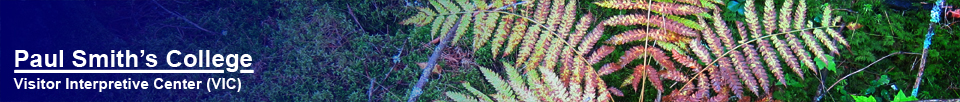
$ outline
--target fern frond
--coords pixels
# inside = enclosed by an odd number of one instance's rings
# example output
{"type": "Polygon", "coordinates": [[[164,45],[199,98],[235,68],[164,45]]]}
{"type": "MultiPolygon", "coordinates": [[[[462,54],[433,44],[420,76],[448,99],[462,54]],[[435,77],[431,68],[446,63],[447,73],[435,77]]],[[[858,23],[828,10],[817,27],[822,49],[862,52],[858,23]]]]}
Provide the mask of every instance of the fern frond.
{"type": "Polygon", "coordinates": [[[733,38],[730,28],[728,27],[726,22],[724,22],[722,16],[718,13],[721,11],[715,11],[712,16],[714,21],[713,26],[714,24],[714,28],[716,28],[716,33],[720,40],[721,39],[725,48],[733,48],[735,43],[734,42],[735,39],[733,38]]]}
{"type": "Polygon", "coordinates": [[[492,98],[498,100],[500,102],[521,102],[513,98],[509,98],[505,96],[497,94],[494,94],[490,95],[492,98]]]}
{"type": "Polygon", "coordinates": [[[713,84],[708,81],[710,81],[707,77],[706,75],[699,75],[701,76],[696,76],[696,77],[698,81],[697,87],[699,88],[698,91],[697,93],[696,91],[696,96],[694,97],[699,97],[706,98],[710,96],[708,96],[710,89],[711,91],[711,84],[713,84]]]}
{"type": "Polygon", "coordinates": [[[680,17],[681,16],[667,15],[666,18],[667,18],[682,24],[687,27],[697,30],[703,30],[703,28],[695,21],[680,17]]]}
{"type": "Polygon", "coordinates": [[[547,87],[549,87],[551,91],[548,91],[550,95],[551,96],[555,99],[561,98],[565,98],[567,96],[566,91],[566,86],[562,83],[561,82],[557,75],[550,69],[543,67],[538,68],[538,69],[542,75],[542,79],[546,86],[547,87]]]}
{"type": "Polygon", "coordinates": [[[615,50],[615,47],[609,46],[603,46],[595,50],[595,51],[589,58],[587,62],[589,63],[587,64],[595,64],[601,60],[601,59],[609,54],[615,50]]]}
{"type": "MultiPolygon", "coordinates": [[[[807,31],[803,31],[802,34],[800,34],[806,44],[807,48],[818,58],[827,63],[826,60],[825,54],[818,43],[818,42],[811,32],[807,31]]],[[[812,68],[811,71],[813,71],[815,74],[819,74],[816,68],[812,68]]],[[[812,22],[809,22],[805,25],[808,27],[813,27],[812,24],[812,22]]]]}
{"type": "MultiPolygon", "coordinates": [[[[570,45],[564,45],[562,51],[558,51],[563,53],[559,55],[561,58],[562,63],[561,61],[562,66],[560,66],[559,70],[561,73],[561,79],[565,82],[571,82],[569,81],[574,79],[570,78],[574,73],[580,74],[579,70],[574,69],[580,65],[576,65],[574,64],[585,63],[583,62],[576,62],[575,57],[580,57],[573,54],[574,50],[572,49],[576,46],[570,45]]],[[[579,77],[581,76],[576,76],[579,77]]]]}
{"type": "Polygon", "coordinates": [[[483,67],[478,67],[478,68],[485,77],[490,84],[493,85],[494,89],[497,90],[498,93],[497,94],[503,95],[506,97],[510,98],[514,97],[513,91],[508,87],[507,82],[506,82],[497,74],[491,70],[488,69],[483,67]]]}
{"type": "MultiPolygon", "coordinates": [[[[839,17],[831,19],[832,18],[832,14],[831,14],[833,10],[830,5],[826,5],[823,11],[822,19],[826,21],[821,21],[821,26],[827,27],[829,26],[833,26],[840,21],[841,18],[839,17]]],[[[846,48],[850,48],[849,44],[847,42],[844,37],[841,36],[839,32],[835,31],[835,30],[830,28],[826,28],[824,32],[825,32],[835,39],[836,39],[837,42],[846,46],[846,48]]]]}
{"type": "MultiPolygon", "coordinates": [[[[485,23],[487,16],[485,12],[481,12],[476,15],[475,16],[476,21],[473,22],[477,26],[473,26],[473,38],[474,38],[472,42],[473,50],[476,51],[486,43],[486,41],[480,41],[483,40],[488,40],[492,33],[486,33],[486,29],[487,25],[494,25],[485,23]]],[[[494,27],[491,27],[491,31],[492,29],[494,27]]]]}
{"type": "MultiPolygon", "coordinates": [[[[801,44],[798,38],[792,34],[787,34],[787,38],[791,41],[787,42],[792,44],[791,48],[795,53],[800,60],[805,66],[816,74],[819,72],[816,70],[816,66],[813,62],[812,58],[801,44]]],[[[794,19],[793,20],[793,29],[802,29],[805,24],[804,20],[806,16],[807,6],[804,0],[799,0],[797,4],[796,10],[793,15],[794,19]]],[[[822,50],[819,50],[819,44],[816,43],[815,40],[807,39],[812,37],[808,36],[809,31],[803,31],[795,34],[803,38],[804,42],[807,47],[817,47],[815,48],[810,48],[812,51],[817,57],[822,59],[822,50]]],[[[797,68],[792,69],[800,75],[798,76],[803,76],[802,72],[803,71],[797,68]]],[[[802,79],[804,77],[799,77],[802,79]]]]}
{"type": "Polygon", "coordinates": [[[685,49],[678,45],[676,44],[685,44],[686,42],[685,40],[684,42],[672,43],[664,41],[654,41],[654,43],[657,47],[658,45],[662,50],[669,51],[677,51],[681,53],[686,50],[687,49],[685,49]]]}
{"type": "Polygon", "coordinates": [[[591,32],[591,33],[585,36],[585,37],[577,48],[578,48],[578,53],[582,55],[579,56],[583,56],[586,55],[587,51],[588,51],[593,48],[594,44],[599,40],[602,35],[604,28],[604,26],[596,26],[591,32]]]}
{"type": "MultiPolygon", "coordinates": [[[[795,35],[791,34],[787,34],[788,44],[789,44],[791,49],[796,55],[800,62],[809,69],[813,70],[816,69],[816,65],[813,63],[812,58],[807,52],[804,47],[799,40],[795,35]]],[[[799,67],[793,67],[791,66],[794,72],[798,74],[798,76],[803,76],[803,70],[799,67]]],[[[799,77],[803,80],[805,78],[801,77],[799,77]]]]}
{"type": "Polygon", "coordinates": [[[640,1],[633,2],[625,0],[608,0],[604,1],[594,2],[594,3],[601,7],[619,9],[623,10],[626,9],[640,9],[649,10],[658,13],[668,15],[688,15],[700,13],[707,11],[702,8],[694,6],[681,4],[669,3],[656,2],[640,0],[640,1]]]}
{"type": "Polygon", "coordinates": [[[691,49],[699,59],[701,61],[705,61],[703,62],[708,63],[708,65],[704,65],[706,69],[702,69],[711,73],[710,78],[711,85],[714,90],[714,92],[721,93],[720,89],[722,85],[727,85],[724,78],[727,75],[722,72],[718,70],[721,70],[715,65],[709,64],[711,62],[705,62],[707,61],[711,61],[715,60],[711,57],[709,52],[706,47],[702,44],[700,39],[695,39],[690,42],[691,43],[690,47],[691,49]]]}
{"type": "Polygon", "coordinates": [[[658,72],[662,78],[666,79],[675,80],[673,81],[683,82],[689,80],[689,77],[686,76],[682,73],[676,70],[663,70],[658,72]]]}
{"type": "Polygon", "coordinates": [[[417,7],[417,9],[421,12],[419,12],[412,17],[403,20],[398,24],[409,25],[411,24],[419,26],[424,26],[425,24],[429,24],[432,20],[431,16],[436,14],[430,9],[423,8],[421,7],[417,7]]]}
{"type": "MultiPolygon", "coordinates": [[[[780,71],[780,63],[776,54],[776,52],[772,52],[773,48],[771,48],[769,44],[761,43],[761,50],[765,50],[760,54],[763,54],[764,58],[763,57],[765,63],[767,63],[767,67],[771,69],[775,76],[782,76],[782,71],[780,71]],[[762,47],[762,46],[766,46],[767,47],[762,47]]],[[[769,91],[770,83],[768,79],[766,70],[761,67],[754,67],[756,68],[752,69],[755,76],[761,89],[763,89],[763,91],[758,91],[761,93],[765,93],[765,91],[769,91]]],[[[759,96],[762,94],[758,94],[754,94],[759,96]]]]}
{"type": "Polygon", "coordinates": [[[572,27],[574,27],[574,23],[578,21],[575,18],[577,11],[576,13],[577,1],[575,0],[570,0],[565,6],[563,9],[563,15],[561,18],[561,22],[558,27],[557,30],[561,35],[560,39],[561,38],[567,38],[569,35],[572,27]]]}
{"type": "Polygon", "coordinates": [[[489,102],[494,101],[487,96],[483,94],[483,93],[471,86],[469,82],[465,82],[461,85],[465,88],[471,93],[479,99],[484,101],[489,102]]]}
{"type": "Polygon", "coordinates": [[[657,15],[629,14],[631,15],[621,15],[615,16],[601,22],[601,24],[606,26],[625,25],[641,25],[656,26],[684,36],[693,37],[699,37],[695,30],[692,29],[685,26],[684,25],[672,20],[668,20],[667,18],[657,15]]]}
{"type": "Polygon", "coordinates": [[[659,48],[651,47],[646,47],[638,46],[632,48],[624,53],[624,54],[620,59],[618,63],[622,66],[627,66],[625,65],[634,59],[638,57],[644,56],[648,56],[653,57],[653,59],[659,63],[662,67],[667,69],[670,70],[675,70],[675,67],[670,59],[670,57],[667,57],[659,48]]]}
{"type": "Polygon", "coordinates": [[[758,16],[756,12],[754,4],[755,0],[748,0],[744,2],[744,12],[746,19],[745,18],[745,22],[747,25],[748,29],[748,34],[740,34],[743,35],[753,34],[752,38],[756,39],[763,35],[761,35],[761,28],[758,16]]]}
{"type": "MultiPolygon", "coordinates": [[[[507,46],[504,50],[503,55],[504,56],[511,54],[513,51],[518,45],[522,40],[523,39],[527,37],[525,36],[531,36],[526,33],[527,27],[527,22],[520,19],[517,20],[520,21],[515,23],[517,23],[516,26],[514,26],[512,30],[513,32],[510,36],[507,46]]],[[[539,26],[535,26],[533,27],[537,27],[539,26]]]]}
{"type": "Polygon", "coordinates": [[[514,21],[512,15],[508,15],[501,18],[501,22],[499,22],[500,27],[499,25],[496,31],[497,33],[491,42],[492,43],[491,47],[491,51],[492,55],[496,58],[499,53],[500,49],[503,45],[504,44],[506,39],[509,38],[512,33],[511,28],[514,21]]]}
{"type": "Polygon", "coordinates": [[[445,95],[457,102],[478,102],[478,100],[473,97],[460,93],[456,92],[445,92],[445,95]]]}
{"type": "Polygon", "coordinates": [[[598,72],[599,70],[598,74],[602,75],[606,75],[616,71],[620,69],[622,69],[622,67],[624,67],[619,64],[615,63],[608,63],[610,64],[606,64],[599,69],[598,72]]]}
{"type": "Polygon", "coordinates": [[[586,34],[587,34],[587,31],[593,21],[593,14],[591,13],[587,13],[587,14],[581,17],[579,23],[576,24],[576,31],[570,35],[569,36],[567,39],[569,39],[567,43],[571,46],[578,45],[586,34]]]}
{"type": "MultiPolygon", "coordinates": [[[[796,14],[791,14],[791,13],[793,10],[793,5],[794,1],[792,0],[785,0],[783,4],[781,5],[779,15],[778,27],[781,29],[778,29],[782,32],[787,32],[791,30],[790,27],[792,27],[791,24],[793,22],[791,19],[792,16],[796,14]]],[[[798,16],[804,16],[802,15],[795,15],[798,16]]],[[[791,34],[785,34],[788,35],[793,35],[791,34]]]]}
{"type": "MultiPolygon", "coordinates": [[[[493,34],[501,34],[499,33],[495,33],[494,31],[497,26],[497,22],[496,22],[500,17],[499,13],[489,13],[482,12],[476,16],[479,16],[476,18],[481,18],[483,19],[478,19],[476,24],[479,26],[475,26],[474,33],[474,34],[479,36],[475,36],[474,47],[475,51],[486,44],[489,40],[493,34]]],[[[502,40],[501,42],[494,42],[497,44],[502,44],[502,40]]],[[[502,37],[498,36],[494,38],[504,38],[506,37],[502,37]]],[[[504,24],[509,21],[503,21],[504,24]]],[[[502,24],[499,26],[508,26],[502,24]]]]}
{"type": "Polygon", "coordinates": [[[669,59],[672,57],[670,57],[665,55],[665,53],[661,49],[654,47],[648,47],[646,52],[656,61],[660,64],[662,68],[665,68],[665,70],[676,70],[676,68],[673,61],[669,59]]]}
{"type": "MultiPolygon", "coordinates": [[[[699,60],[709,64],[709,63],[711,63],[706,61],[713,61],[713,59],[710,54],[709,50],[703,45],[702,44],[700,39],[698,38],[690,41],[690,45],[689,46],[691,50],[698,59],[699,57],[699,60]]],[[[708,65],[706,66],[710,66],[712,65],[708,65]]]]}
{"type": "Polygon", "coordinates": [[[607,85],[603,84],[599,84],[603,82],[604,81],[600,80],[599,76],[596,71],[592,70],[592,68],[588,69],[589,68],[581,68],[581,70],[585,71],[584,76],[585,74],[584,83],[584,92],[583,97],[588,99],[595,98],[597,97],[595,96],[603,96],[601,95],[597,95],[597,93],[596,92],[598,87],[604,87],[607,85]]]}
{"type": "Polygon", "coordinates": [[[441,28],[444,23],[442,23],[449,20],[446,20],[446,16],[436,16],[436,17],[433,22],[432,20],[431,27],[431,31],[430,29],[431,35],[431,37],[436,37],[437,34],[439,34],[441,28]]]}
{"type": "MultiPolygon", "coordinates": [[[[709,51],[716,55],[719,60],[721,58],[725,48],[722,45],[721,38],[718,38],[714,33],[712,29],[710,29],[703,19],[700,17],[698,17],[698,23],[702,24],[700,25],[705,28],[702,32],[701,30],[702,37],[706,42],[707,43],[706,47],[708,47],[711,49],[707,51],[709,51]]],[[[711,62],[707,62],[705,63],[709,63],[711,62]]]]}
{"type": "MultiPolygon", "coordinates": [[[[664,89],[662,84],[662,80],[660,78],[659,72],[658,74],[657,71],[651,67],[646,65],[641,65],[634,69],[637,70],[643,70],[643,72],[646,72],[647,78],[645,78],[651,82],[651,83],[657,90],[662,92],[664,89]],[[644,67],[639,67],[642,66],[644,67]]],[[[636,91],[637,88],[637,84],[633,84],[635,85],[633,86],[636,91]]],[[[636,81],[638,80],[633,80],[636,81]]],[[[635,73],[636,75],[636,72],[635,73]]]]}
{"type": "MultiPolygon", "coordinates": [[[[544,84],[541,79],[542,79],[541,74],[539,74],[539,72],[535,70],[525,70],[527,76],[526,79],[527,83],[526,83],[529,87],[530,91],[534,94],[534,98],[533,99],[541,100],[545,100],[552,97],[547,97],[543,95],[543,93],[547,93],[549,91],[544,84]]],[[[532,68],[535,69],[537,68],[532,68]]]]}
{"type": "MultiPolygon", "coordinates": [[[[556,65],[556,63],[562,51],[560,48],[564,47],[563,44],[565,41],[560,38],[553,38],[552,42],[548,49],[546,50],[548,54],[542,60],[543,64],[552,71],[553,69],[556,65]]],[[[538,61],[534,61],[532,62],[536,62],[538,61]]]]}
{"type": "MultiPolygon", "coordinates": [[[[849,45],[843,36],[841,36],[841,34],[835,30],[831,28],[827,28],[826,31],[829,34],[839,43],[843,44],[845,47],[849,49],[850,47],[849,45]]],[[[833,22],[829,25],[826,26],[834,26],[841,21],[842,18],[840,17],[836,17],[838,18],[834,18],[833,22]]]]}
{"type": "Polygon", "coordinates": [[[465,14],[461,16],[463,17],[459,17],[463,20],[459,20],[462,22],[458,23],[462,26],[458,26],[458,28],[456,32],[455,33],[454,37],[451,41],[451,44],[457,44],[457,43],[462,36],[466,33],[467,27],[469,27],[471,24],[472,19],[474,15],[470,14],[465,14]]]}
{"type": "Polygon", "coordinates": [[[663,34],[667,34],[667,31],[662,30],[658,29],[635,29],[633,30],[627,31],[620,34],[614,36],[610,38],[606,41],[604,43],[615,45],[619,45],[624,44],[631,41],[637,41],[646,38],[650,38],[659,41],[666,41],[668,40],[668,36],[663,34]]]}
{"type": "MultiPolygon", "coordinates": [[[[521,76],[517,70],[517,68],[511,67],[508,63],[504,62],[503,63],[503,64],[505,71],[509,78],[509,83],[508,83],[512,91],[517,94],[518,98],[522,99],[525,101],[531,101],[536,98],[533,94],[524,83],[525,83],[523,78],[521,76]]],[[[512,97],[507,97],[512,99],[514,98],[512,97]]]]}
{"type": "MultiPolygon", "coordinates": [[[[739,97],[743,97],[743,85],[746,84],[749,90],[750,89],[756,90],[756,85],[755,80],[750,73],[749,69],[745,68],[744,69],[738,68],[736,70],[732,69],[732,66],[729,58],[724,58],[722,57],[718,59],[719,65],[720,63],[719,70],[713,72],[717,72],[719,73],[714,75],[721,75],[723,79],[721,82],[725,82],[730,87],[731,91],[739,97]]],[[[720,92],[725,92],[724,90],[720,92]]]]}
{"type": "Polygon", "coordinates": [[[618,89],[614,87],[609,87],[607,88],[610,93],[616,96],[622,96],[620,97],[624,96],[623,92],[618,89]]]}
{"type": "MultiPolygon", "coordinates": [[[[754,81],[753,76],[756,76],[756,81],[762,86],[766,79],[766,73],[756,73],[759,72],[766,72],[764,71],[755,71],[758,70],[763,70],[763,66],[759,56],[758,52],[752,44],[743,44],[743,53],[745,53],[746,57],[743,62],[749,66],[738,66],[737,69],[741,78],[746,80],[743,81],[747,86],[749,90],[753,92],[756,95],[760,95],[758,89],[757,83],[753,83],[754,81]]],[[[761,49],[763,49],[761,45],[761,49]]],[[[764,43],[759,43],[762,44],[764,43]]],[[[759,52],[762,53],[764,52],[759,52]]]]}
{"type": "MultiPolygon", "coordinates": [[[[539,46],[543,46],[543,43],[546,42],[546,38],[540,38],[540,26],[532,26],[527,31],[520,46],[517,58],[516,66],[524,65],[525,62],[527,62],[527,58],[531,55],[530,54],[534,53],[534,47],[539,46]]],[[[532,68],[527,68],[530,69],[534,69],[532,68]]]]}

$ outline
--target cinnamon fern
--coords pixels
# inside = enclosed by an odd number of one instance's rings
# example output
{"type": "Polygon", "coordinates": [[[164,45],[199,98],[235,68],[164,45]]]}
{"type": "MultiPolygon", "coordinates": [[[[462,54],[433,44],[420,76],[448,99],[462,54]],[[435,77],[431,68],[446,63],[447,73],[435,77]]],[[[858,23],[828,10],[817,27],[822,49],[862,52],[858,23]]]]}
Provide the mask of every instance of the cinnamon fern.
{"type": "Polygon", "coordinates": [[[744,1],[744,19],[726,20],[720,15],[723,2],[718,0],[609,0],[593,2],[600,7],[624,10],[637,10],[641,12],[614,16],[597,21],[591,13],[577,13],[577,0],[531,0],[527,1],[507,0],[430,0],[431,7],[421,7],[416,15],[399,23],[404,24],[430,27],[430,36],[441,38],[447,36],[446,32],[454,32],[452,44],[456,44],[462,37],[473,37],[472,46],[476,50],[489,45],[492,57],[517,58],[503,63],[505,77],[484,67],[479,67],[486,80],[497,92],[490,95],[473,89],[470,83],[462,83],[466,91],[444,93],[454,101],[609,101],[612,95],[621,96],[620,88],[607,86],[599,76],[609,75],[623,69],[630,71],[620,87],[630,86],[638,91],[645,87],[644,81],[649,81],[654,89],[662,93],[671,89],[663,99],[670,101],[726,101],[734,97],[748,99],[752,96],[761,97],[756,99],[769,100],[775,83],[785,84],[786,69],[804,78],[805,67],[815,74],[822,74],[817,71],[814,59],[826,60],[827,54],[839,54],[837,43],[849,47],[839,30],[835,30],[840,19],[832,17],[832,8],[824,6],[822,19],[816,27],[811,20],[806,18],[807,6],[804,0],[787,0],[779,6],[771,0],[758,1],[748,0],[744,1]],[[635,29],[619,32],[607,39],[601,39],[605,26],[642,26],[635,29]],[[669,87],[663,85],[669,81],[678,82],[683,84],[669,87]],[[603,59],[613,59],[617,61],[604,64],[603,59]],[[595,63],[603,66],[597,70],[591,68],[595,63]],[[762,11],[757,10],[758,3],[762,3],[762,11]]]}
{"type": "Polygon", "coordinates": [[[604,27],[596,27],[590,30],[594,22],[592,14],[586,13],[577,17],[577,0],[545,0],[531,1],[497,0],[490,1],[482,0],[433,0],[431,8],[417,8],[420,12],[413,16],[400,22],[402,24],[422,26],[430,26],[430,32],[433,37],[444,38],[444,33],[450,31],[454,24],[458,24],[456,19],[462,19],[459,28],[455,32],[452,44],[456,44],[461,37],[469,34],[473,35],[472,47],[476,50],[487,45],[491,46],[491,54],[497,57],[515,55],[515,67],[524,68],[530,70],[540,67],[546,67],[553,71],[557,63],[561,61],[566,64],[572,63],[574,56],[583,56],[588,50],[593,49],[593,45],[602,33],[604,27]],[[471,27],[473,32],[464,32],[471,27]]]}
{"type": "MultiPolygon", "coordinates": [[[[758,1],[748,0],[744,1],[744,20],[733,20],[736,26],[728,26],[728,21],[721,17],[720,10],[711,5],[725,5],[714,2],[691,0],[678,0],[674,2],[666,2],[642,0],[607,0],[594,3],[602,7],[617,9],[639,9],[654,13],[644,13],[620,15],[603,20],[601,24],[605,26],[630,26],[635,25],[646,26],[620,33],[606,40],[604,46],[628,46],[623,44],[639,41],[644,43],[640,46],[632,45],[615,62],[605,64],[598,71],[601,76],[626,68],[632,68],[633,72],[624,81],[625,85],[632,85],[636,91],[638,81],[650,81],[655,89],[661,92],[665,91],[662,79],[685,83],[683,86],[679,86],[664,99],[675,101],[722,101],[733,95],[741,98],[750,97],[743,92],[747,91],[761,99],[769,99],[773,83],[785,84],[784,69],[788,69],[800,76],[804,76],[804,67],[817,74],[816,66],[813,62],[815,58],[823,59],[827,52],[839,55],[836,43],[842,44],[849,48],[845,40],[836,28],[840,18],[832,18],[832,9],[828,6],[823,7],[823,20],[817,28],[805,17],[807,8],[805,0],[787,0],[778,6],[771,0],[758,1]],[[681,48],[660,44],[662,42],[679,45],[688,45],[681,48]],[[635,67],[627,66],[635,60],[643,62],[635,67]],[[758,12],[757,3],[762,3],[763,10],[758,12]],[[684,71],[681,67],[689,68],[691,71],[684,71]],[[696,58],[687,55],[691,52],[696,58]],[[684,23],[692,21],[696,23],[684,23]]],[[[613,57],[618,56],[605,56],[609,49],[599,48],[594,56],[613,57]]],[[[591,64],[603,64],[590,60],[591,64]]]]}
{"type": "MultiPolygon", "coordinates": [[[[510,102],[525,101],[529,102],[546,101],[558,101],[562,102],[585,101],[609,101],[611,94],[622,96],[622,92],[616,89],[610,89],[606,88],[604,83],[594,71],[590,67],[580,63],[571,69],[571,77],[568,78],[569,81],[560,81],[564,79],[559,78],[557,73],[547,68],[541,67],[531,71],[525,71],[527,75],[521,75],[520,70],[525,70],[512,67],[508,63],[504,62],[506,77],[484,67],[478,67],[488,83],[498,92],[490,94],[485,94],[477,90],[469,83],[462,83],[462,85],[467,91],[462,92],[446,92],[445,95],[451,99],[458,102],[471,102],[484,101],[489,102],[493,101],[510,102]]],[[[584,60],[580,58],[576,60],[584,60]]]]}
{"type": "MultiPolygon", "coordinates": [[[[587,54],[603,34],[603,26],[593,27],[595,19],[591,13],[583,13],[577,16],[577,0],[544,0],[530,1],[496,0],[489,1],[485,0],[436,0],[430,1],[431,7],[417,8],[421,12],[399,23],[409,25],[426,26],[430,28],[431,37],[443,38],[447,32],[455,32],[452,42],[456,43],[460,38],[472,34],[473,39],[472,46],[475,50],[489,45],[493,56],[498,57],[514,56],[516,63],[509,64],[504,61],[507,77],[503,78],[499,75],[486,68],[479,68],[489,83],[495,87],[497,94],[483,94],[474,90],[468,83],[464,83],[468,94],[450,92],[444,93],[455,101],[548,101],[608,101],[612,90],[608,89],[595,70],[588,65],[587,54]]],[[[590,60],[595,62],[615,50],[612,46],[597,49],[603,51],[595,51],[590,60]]]]}

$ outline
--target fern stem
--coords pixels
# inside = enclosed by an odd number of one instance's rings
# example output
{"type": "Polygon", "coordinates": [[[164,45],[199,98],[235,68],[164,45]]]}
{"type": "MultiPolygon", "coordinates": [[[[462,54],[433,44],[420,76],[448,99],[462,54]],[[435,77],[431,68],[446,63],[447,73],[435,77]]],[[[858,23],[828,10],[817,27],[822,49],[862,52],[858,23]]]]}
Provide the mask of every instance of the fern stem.
{"type": "MultiPolygon", "coordinates": [[[[742,43],[737,46],[729,49],[732,50],[736,49],[753,42],[760,41],[758,40],[777,36],[775,35],[790,34],[796,32],[811,30],[816,29],[832,28],[837,27],[844,27],[842,26],[825,26],[821,27],[817,27],[809,28],[794,30],[788,32],[784,32],[771,34],[764,36],[759,37],[755,39],[750,40],[742,43]]],[[[725,56],[729,54],[730,52],[734,52],[733,51],[729,51],[717,56],[719,58],[715,59],[709,63],[706,63],[707,66],[702,66],[705,68],[700,68],[703,70],[698,71],[696,75],[692,76],[694,77],[698,77],[705,71],[710,69],[705,69],[707,68],[711,68],[712,64],[717,62],[720,58],[719,57],[725,56]]],[[[687,80],[686,84],[687,83],[689,84],[691,80],[687,80]]],[[[679,90],[682,90],[687,87],[683,87],[679,90]]]]}

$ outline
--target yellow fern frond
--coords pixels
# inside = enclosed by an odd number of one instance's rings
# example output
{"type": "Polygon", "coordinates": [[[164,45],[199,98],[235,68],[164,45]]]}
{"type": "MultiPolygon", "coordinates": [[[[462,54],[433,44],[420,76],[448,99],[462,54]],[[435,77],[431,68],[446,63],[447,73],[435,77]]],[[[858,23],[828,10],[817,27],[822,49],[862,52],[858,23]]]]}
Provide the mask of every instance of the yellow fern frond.
{"type": "Polygon", "coordinates": [[[510,97],[510,98],[514,97],[513,92],[504,80],[497,74],[491,70],[488,69],[483,67],[478,67],[483,75],[484,75],[486,80],[492,85],[493,85],[494,89],[497,90],[498,94],[503,95],[506,97],[510,97]]]}
{"type": "Polygon", "coordinates": [[[682,24],[687,27],[697,30],[703,30],[703,28],[696,22],[695,21],[684,18],[677,16],[671,15],[666,16],[666,17],[672,20],[682,24]]]}
{"type": "Polygon", "coordinates": [[[457,102],[478,102],[478,100],[473,97],[460,93],[456,92],[445,92],[445,95],[457,102]]]}
{"type": "Polygon", "coordinates": [[[512,33],[511,29],[514,21],[512,16],[511,15],[507,15],[502,18],[497,29],[496,30],[497,33],[491,42],[492,43],[491,48],[492,54],[494,58],[496,58],[501,48],[505,42],[507,38],[509,38],[512,33]]]}
{"type": "Polygon", "coordinates": [[[604,26],[596,26],[591,32],[591,33],[585,36],[585,37],[577,48],[578,48],[578,55],[579,53],[581,57],[582,56],[586,55],[587,51],[588,51],[593,48],[594,44],[599,40],[602,35],[604,28],[605,30],[604,26]]]}
{"type": "Polygon", "coordinates": [[[469,82],[465,82],[461,84],[463,85],[462,86],[468,90],[466,91],[468,91],[481,100],[488,102],[494,101],[487,96],[478,90],[471,86],[469,82]]]}
{"type": "Polygon", "coordinates": [[[668,19],[658,15],[631,14],[632,15],[621,15],[615,16],[603,21],[602,24],[607,26],[624,25],[642,25],[655,26],[677,33],[684,36],[693,37],[699,37],[695,30],[687,27],[675,21],[669,20],[668,19]]]}
{"type": "Polygon", "coordinates": [[[619,9],[643,9],[648,10],[662,14],[669,15],[688,15],[700,13],[707,11],[704,9],[699,7],[688,5],[679,4],[671,3],[653,2],[641,0],[639,1],[633,2],[625,0],[608,0],[604,1],[594,2],[594,3],[601,7],[619,9]]]}

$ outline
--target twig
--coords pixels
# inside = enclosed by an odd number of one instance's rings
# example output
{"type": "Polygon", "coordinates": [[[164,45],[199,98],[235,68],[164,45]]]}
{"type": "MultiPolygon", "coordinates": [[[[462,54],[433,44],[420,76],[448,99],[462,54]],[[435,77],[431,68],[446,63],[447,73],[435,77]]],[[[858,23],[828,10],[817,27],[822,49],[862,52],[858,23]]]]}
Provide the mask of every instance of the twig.
{"type": "Polygon", "coordinates": [[[374,83],[376,79],[372,78],[369,78],[368,76],[369,82],[370,80],[369,84],[370,82],[367,92],[368,96],[366,97],[368,98],[367,102],[372,102],[372,94],[374,90],[374,83]]]}
{"type": "Polygon", "coordinates": [[[414,87],[411,91],[412,91],[410,97],[408,98],[408,102],[414,102],[421,93],[422,95],[422,87],[429,81],[429,77],[431,73],[431,72],[436,65],[437,61],[442,53],[441,52],[452,39],[455,33],[459,27],[460,21],[461,23],[462,18],[461,18],[456,21],[456,22],[453,27],[449,30],[444,38],[438,44],[435,48],[430,58],[429,59],[427,66],[423,70],[419,79],[414,87]]]}
{"type": "Polygon", "coordinates": [[[924,72],[929,45],[931,45],[931,41],[933,37],[934,34],[935,36],[934,26],[938,23],[940,18],[941,6],[943,5],[944,1],[942,0],[938,0],[935,7],[931,10],[931,22],[929,25],[927,34],[926,34],[922,52],[920,60],[919,71],[917,75],[916,80],[913,86],[912,93],[911,97],[912,96],[916,97],[921,83],[923,72],[924,72]]]}
{"type": "Polygon", "coordinates": [[[852,75],[860,72],[882,60],[893,55],[904,54],[919,55],[919,53],[907,52],[895,52],[897,53],[892,53],[885,56],[879,59],[864,67],[845,76],[837,80],[837,82],[833,83],[831,86],[826,89],[828,91],[837,84],[841,81],[852,75]]]}
{"type": "Polygon", "coordinates": [[[207,32],[211,34],[217,35],[217,33],[215,33],[206,29],[201,27],[195,23],[182,16],[177,13],[171,11],[167,9],[161,5],[155,0],[153,0],[153,3],[160,7],[164,10],[181,19],[187,22],[188,23],[192,24],[192,25],[201,30],[207,32]]]}
{"type": "Polygon", "coordinates": [[[347,7],[349,11],[348,14],[350,14],[353,19],[355,22],[356,24],[357,22],[357,27],[360,27],[361,30],[365,30],[364,29],[361,24],[356,17],[353,12],[354,12],[350,6],[350,5],[345,6],[347,7]]]}

